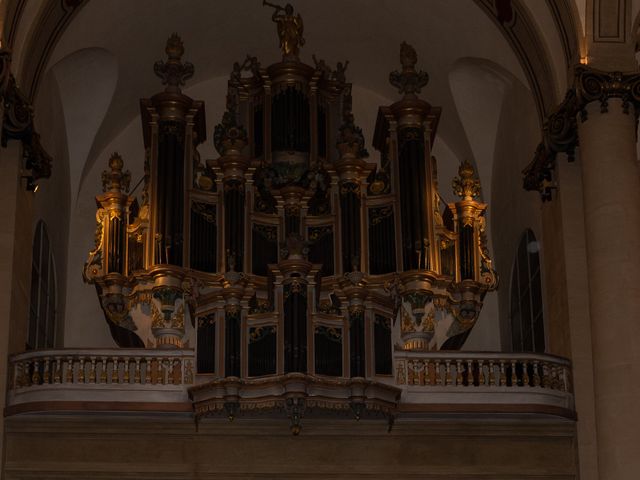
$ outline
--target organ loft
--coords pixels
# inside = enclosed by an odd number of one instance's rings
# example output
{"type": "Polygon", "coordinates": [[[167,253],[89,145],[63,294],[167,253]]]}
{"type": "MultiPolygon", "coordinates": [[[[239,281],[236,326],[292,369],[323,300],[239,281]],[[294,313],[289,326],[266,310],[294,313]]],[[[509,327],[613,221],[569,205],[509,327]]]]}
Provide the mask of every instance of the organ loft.
{"type": "MultiPolygon", "coordinates": [[[[264,2],[272,11],[283,59],[267,67],[251,55],[232,65],[223,117],[211,132],[207,127],[203,102],[183,94],[182,88],[195,71],[177,34],[167,39],[165,60],[156,62],[153,69],[165,88],[140,103],[146,158],[134,159],[114,152],[102,177],[104,191],[97,196],[95,243],[83,270],[84,281],[94,285],[112,337],[120,348],[194,350],[195,363],[164,365],[169,378],[185,375],[195,382],[189,390],[197,418],[219,414],[233,418],[252,410],[283,410],[295,434],[301,430],[301,418],[313,411],[351,410],[357,418],[368,415],[392,418],[400,397],[399,383],[412,373],[403,356],[410,352],[459,351],[477,320],[485,294],[498,286],[485,236],[487,205],[480,200],[481,186],[471,163],[462,163],[455,178],[439,179],[432,149],[442,111],[420,98],[420,92],[430,77],[419,69],[416,50],[405,42],[400,47],[400,68],[388,75],[398,94],[397,102],[379,107],[372,143],[376,160],[367,151],[369,145],[352,111],[352,89],[347,77],[349,61],[340,60],[335,68],[313,54],[313,66],[301,60],[304,38],[303,19],[289,4],[284,7],[264,2]],[[139,189],[130,194],[131,177],[125,164],[144,161],[144,177],[139,189]],[[219,158],[202,159],[197,148],[206,141],[213,142],[219,158]],[[452,188],[459,200],[446,204],[439,191],[452,188]]],[[[475,382],[483,366],[458,360],[447,373],[475,382]]],[[[420,375],[439,377],[432,366],[420,375]]]]}

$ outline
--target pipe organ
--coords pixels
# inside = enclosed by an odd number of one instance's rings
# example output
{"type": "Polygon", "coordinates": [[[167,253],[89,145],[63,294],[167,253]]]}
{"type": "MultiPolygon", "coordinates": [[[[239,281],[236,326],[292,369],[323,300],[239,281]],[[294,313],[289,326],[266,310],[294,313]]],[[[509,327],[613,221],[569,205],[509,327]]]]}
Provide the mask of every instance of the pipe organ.
{"type": "Polygon", "coordinates": [[[416,69],[417,52],[404,42],[400,50],[401,69],[390,74],[390,81],[402,96],[395,104],[380,107],[373,142],[380,160],[371,161],[352,111],[351,85],[346,78],[347,61],[334,68],[313,56],[314,66],[301,62],[302,22],[289,6],[276,8],[274,15],[283,54],[282,61],[265,67],[252,55],[234,65],[228,84],[226,111],[212,133],[219,158],[202,160],[197,149],[207,136],[203,102],[189,98],[181,89],[194,72],[194,65],[183,61],[184,47],[175,33],[166,44],[167,59],[156,63],[154,69],[166,88],[140,103],[146,153],[144,182],[139,198],[128,193],[130,178],[121,156],[114,153],[103,176],[104,192],[97,197],[96,238],[83,272],[85,280],[94,285],[115,342],[121,347],[197,349],[197,373],[225,377],[254,377],[295,372],[318,376],[369,378],[393,374],[393,351],[459,349],[476,322],[486,293],[498,286],[486,246],[485,215],[487,205],[479,201],[480,185],[472,166],[464,162],[452,184],[459,201],[445,205],[438,192],[436,161],[431,154],[441,111],[417,96],[428,81],[427,74],[416,69]]]}

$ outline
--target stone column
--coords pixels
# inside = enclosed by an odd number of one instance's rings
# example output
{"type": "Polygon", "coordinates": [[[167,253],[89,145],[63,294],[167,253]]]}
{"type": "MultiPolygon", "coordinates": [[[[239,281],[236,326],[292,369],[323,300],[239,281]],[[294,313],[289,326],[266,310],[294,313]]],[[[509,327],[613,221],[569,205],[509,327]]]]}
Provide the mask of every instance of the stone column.
{"type": "Polygon", "coordinates": [[[640,178],[636,158],[636,121],[633,105],[614,97],[604,101],[592,101],[584,105],[577,122],[582,166],[585,226],[589,283],[588,295],[591,317],[599,475],[600,480],[636,479],[640,468],[640,411],[638,404],[640,397],[640,384],[636,381],[640,374],[640,178]]]}

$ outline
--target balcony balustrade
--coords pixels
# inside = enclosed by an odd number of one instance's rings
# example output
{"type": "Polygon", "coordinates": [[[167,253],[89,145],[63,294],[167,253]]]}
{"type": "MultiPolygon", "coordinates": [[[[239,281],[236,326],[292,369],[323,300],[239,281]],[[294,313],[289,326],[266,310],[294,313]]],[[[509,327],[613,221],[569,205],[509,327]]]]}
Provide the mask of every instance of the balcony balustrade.
{"type": "Polygon", "coordinates": [[[571,380],[571,364],[567,359],[547,354],[525,353],[475,352],[405,352],[397,351],[395,355],[395,384],[403,389],[403,401],[408,404],[436,404],[445,405],[476,404],[486,406],[512,405],[547,407],[548,411],[570,415],[574,410],[574,401],[571,380]]]}
{"type": "Polygon", "coordinates": [[[162,406],[161,410],[169,405],[188,402],[186,387],[194,383],[195,361],[193,350],[94,349],[56,349],[32,351],[10,357],[10,376],[8,400],[7,404],[10,412],[12,408],[17,411],[30,410],[48,410],[81,408],[93,405],[105,410],[131,407],[134,403],[147,405],[152,411],[154,403],[162,406]]]}
{"type": "MultiPolygon", "coordinates": [[[[196,376],[194,351],[190,349],[158,350],[128,349],[56,349],[25,352],[11,357],[7,414],[64,409],[137,410],[136,405],[144,405],[148,411],[176,410],[187,412],[194,411],[190,401],[214,404],[228,402],[228,383],[242,385],[237,391],[237,400],[241,405],[244,391],[250,397],[260,397],[261,385],[268,386],[269,394],[279,391],[286,397],[288,388],[274,389],[274,383],[291,383],[291,374],[237,379],[233,377],[211,379],[210,375],[196,376]]],[[[377,388],[397,390],[399,395],[395,413],[418,411],[486,412],[539,412],[572,416],[574,411],[570,361],[563,358],[545,354],[468,352],[415,352],[395,351],[394,356],[394,376],[374,376],[365,382],[379,384],[377,388]]],[[[325,376],[296,374],[305,377],[306,384],[323,386],[342,382],[345,386],[359,380],[325,376]]],[[[313,387],[300,390],[302,396],[312,401],[315,394],[313,387]]]]}

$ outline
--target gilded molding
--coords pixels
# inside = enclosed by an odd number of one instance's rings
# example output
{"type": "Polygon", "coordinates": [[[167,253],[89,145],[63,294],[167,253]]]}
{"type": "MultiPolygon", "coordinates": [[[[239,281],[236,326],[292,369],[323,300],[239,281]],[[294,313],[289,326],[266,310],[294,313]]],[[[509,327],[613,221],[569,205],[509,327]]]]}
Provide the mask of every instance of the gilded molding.
{"type": "Polygon", "coordinates": [[[359,378],[328,378],[298,373],[270,376],[271,377],[242,379],[235,377],[227,377],[191,387],[188,392],[193,405],[196,421],[208,416],[223,415],[232,420],[237,416],[249,416],[259,413],[271,413],[280,414],[289,420],[292,434],[298,435],[301,430],[303,418],[317,412],[338,415],[350,413],[358,420],[363,417],[385,419],[391,423],[397,412],[401,389],[397,387],[359,378]]]}

